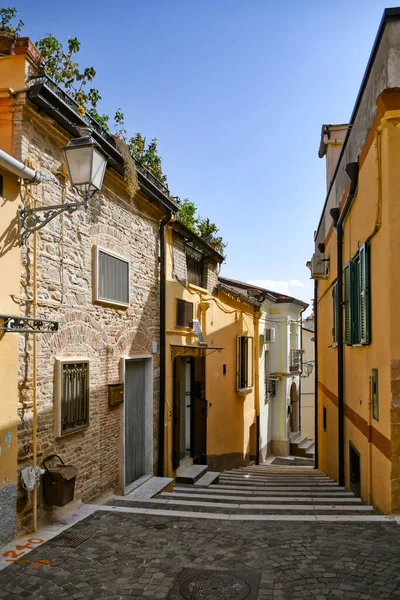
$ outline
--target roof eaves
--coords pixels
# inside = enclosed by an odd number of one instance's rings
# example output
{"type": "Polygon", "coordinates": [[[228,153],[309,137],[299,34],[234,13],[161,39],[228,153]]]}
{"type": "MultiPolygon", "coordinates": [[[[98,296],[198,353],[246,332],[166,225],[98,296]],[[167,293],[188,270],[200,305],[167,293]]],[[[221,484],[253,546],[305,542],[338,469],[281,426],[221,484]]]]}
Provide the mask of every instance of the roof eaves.
{"type": "Polygon", "coordinates": [[[256,307],[257,308],[261,308],[262,302],[257,301],[257,300],[238,291],[233,288],[222,283],[217,284],[217,289],[228,295],[232,295],[237,298],[243,301],[256,307]]]}
{"type": "Polygon", "coordinates": [[[359,90],[356,100],[349,123],[348,129],[344,139],[340,154],[329,186],[315,236],[316,240],[325,212],[325,211],[333,185],[335,181],[344,152],[361,102],[362,98],[373,64],[386,24],[390,21],[400,20],[400,7],[394,7],[385,9],[378,30],[366,68],[359,90]]]}
{"type": "Polygon", "coordinates": [[[201,249],[202,252],[208,256],[212,257],[216,262],[221,263],[225,260],[224,256],[214,249],[206,242],[199,236],[191,230],[180,221],[176,220],[170,223],[171,228],[177,233],[181,235],[186,239],[192,242],[196,246],[201,249]]]}

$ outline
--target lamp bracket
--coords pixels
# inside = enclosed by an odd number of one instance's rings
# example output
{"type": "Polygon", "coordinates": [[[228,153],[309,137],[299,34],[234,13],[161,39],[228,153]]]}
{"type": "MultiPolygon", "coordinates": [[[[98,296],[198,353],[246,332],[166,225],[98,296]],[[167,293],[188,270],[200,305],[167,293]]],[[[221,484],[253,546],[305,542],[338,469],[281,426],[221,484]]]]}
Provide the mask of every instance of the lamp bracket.
{"type": "Polygon", "coordinates": [[[86,196],[82,202],[60,204],[46,207],[32,208],[27,208],[20,206],[18,210],[18,215],[20,234],[20,242],[22,246],[30,234],[41,229],[49,222],[61,213],[66,212],[70,214],[83,207],[86,212],[88,204],[88,196],[86,196]]]}
{"type": "Polygon", "coordinates": [[[7,315],[0,314],[0,331],[22,333],[57,333],[59,326],[58,322],[46,319],[7,315]]]}

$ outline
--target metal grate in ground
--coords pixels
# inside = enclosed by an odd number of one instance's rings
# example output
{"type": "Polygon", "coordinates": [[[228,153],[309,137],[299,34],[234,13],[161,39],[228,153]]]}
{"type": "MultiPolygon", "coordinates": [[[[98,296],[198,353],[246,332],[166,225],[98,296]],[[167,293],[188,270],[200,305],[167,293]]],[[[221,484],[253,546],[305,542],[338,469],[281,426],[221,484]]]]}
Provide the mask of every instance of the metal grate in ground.
{"type": "Polygon", "coordinates": [[[168,600],[256,600],[259,586],[260,576],[258,573],[247,571],[221,571],[198,569],[184,569],[178,576],[172,589],[168,596],[168,600]]]}
{"type": "Polygon", "coordinates": [[[47,544],[53,546],[58,546],[75,548],[92,537],[92,535],[71,532],[69,531],[65,531],[48,541],[47,544]]]}

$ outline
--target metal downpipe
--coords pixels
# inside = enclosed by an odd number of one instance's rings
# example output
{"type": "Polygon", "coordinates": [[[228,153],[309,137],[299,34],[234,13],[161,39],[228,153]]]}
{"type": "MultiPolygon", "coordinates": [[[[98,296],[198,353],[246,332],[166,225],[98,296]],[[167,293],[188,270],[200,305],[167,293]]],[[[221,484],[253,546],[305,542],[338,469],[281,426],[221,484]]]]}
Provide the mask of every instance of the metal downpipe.
{"type": "Polygon", "coordinates": [[[315,443],[314,462],[314,468],[318,470],[318,441],[319,437],[318,420],[318,282],[317,278],[314,282],[314,367],[315,371],[314,373],[315,381],[314,388],[315,386],[314,397],[314,439],[315,443]]]}
{"type": "Polygon", "coordinates": [[[160,381],[159,404],[159,431],[158,476],[162,477],[164,473],[164,457],[165,425],[165,398],[166,376],[166,248],[165,227],[172,217],[172,213],[169,209],[160,223],[160,303],[159,307],[160,313],[160,381]]]}

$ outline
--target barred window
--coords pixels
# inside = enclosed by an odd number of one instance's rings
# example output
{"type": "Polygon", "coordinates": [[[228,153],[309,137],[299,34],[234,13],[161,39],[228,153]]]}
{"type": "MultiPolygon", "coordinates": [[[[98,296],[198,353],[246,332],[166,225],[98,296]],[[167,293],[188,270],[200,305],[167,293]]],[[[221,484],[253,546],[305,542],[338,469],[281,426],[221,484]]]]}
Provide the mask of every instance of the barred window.
{"type": "Polygon", "coordinates": [[[89,361],[86,359],[77,361],[57,361],[57,377],[56,420],[57,436],[61,437],[88,427],[89,423],[89,361]]]}
{"type": "Polygon", "coordinates": [[[121,306],[129,306],[129,261],[126,259],[102,248],[96,246],[94,249],[94,283],[93,290],[94,301],[121,306]]]}

